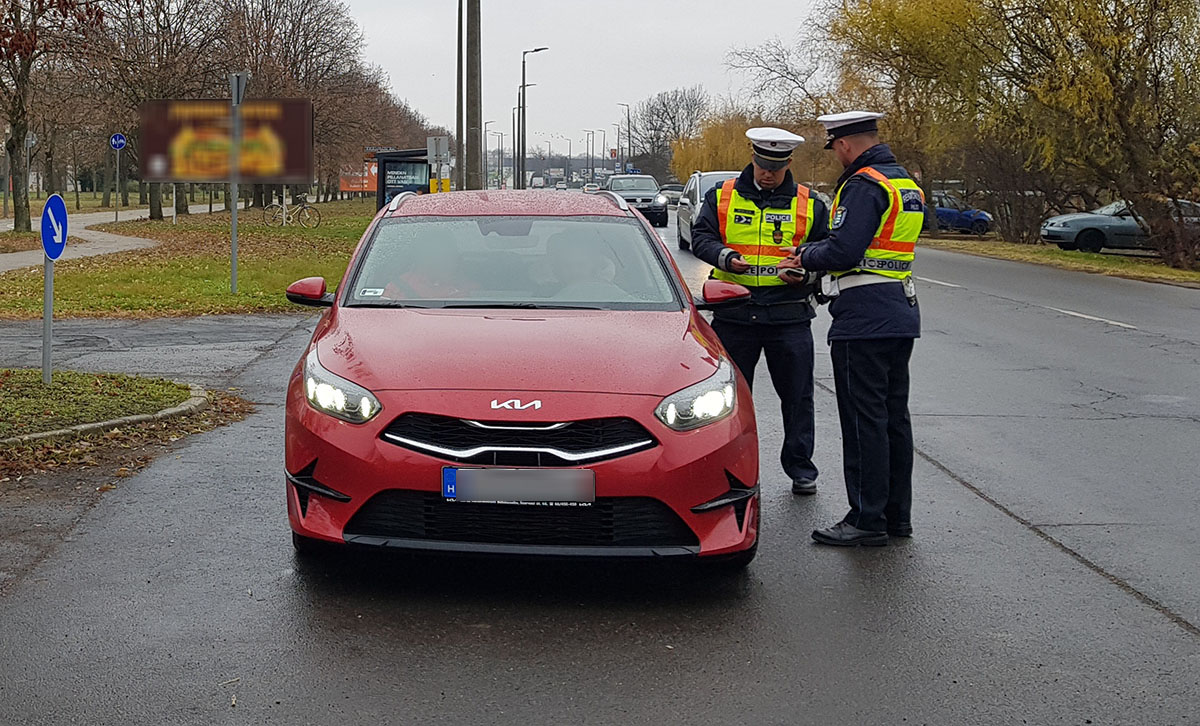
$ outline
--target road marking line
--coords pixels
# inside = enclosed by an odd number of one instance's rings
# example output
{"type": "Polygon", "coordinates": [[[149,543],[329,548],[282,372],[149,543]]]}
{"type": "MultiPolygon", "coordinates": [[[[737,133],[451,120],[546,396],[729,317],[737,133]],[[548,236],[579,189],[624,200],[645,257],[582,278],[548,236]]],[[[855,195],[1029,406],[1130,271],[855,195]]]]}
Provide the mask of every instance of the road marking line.
{"type": "Polygon", "coordinates": [[[929,283],[946,287],[955,288],[962,288],[963,286],[956,284],[941,281],[929,278],[916,276],[914,275],[918,280],[929,283]]]}
{"type": "Polygon", "coordinates": [[[1085,314],[1074,311],[1047,306],[1041,306],[1054,311],[1067,315],[1108,324],[1126,329],[1137,330],[1136,326],[1121,322],[1085,314]]]}

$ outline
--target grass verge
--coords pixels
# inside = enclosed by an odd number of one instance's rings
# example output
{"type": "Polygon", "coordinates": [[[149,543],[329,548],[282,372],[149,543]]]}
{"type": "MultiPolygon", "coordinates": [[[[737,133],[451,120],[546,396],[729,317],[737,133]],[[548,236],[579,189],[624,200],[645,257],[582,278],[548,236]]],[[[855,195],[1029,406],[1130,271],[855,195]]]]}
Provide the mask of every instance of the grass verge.
{"type": "MultiPolygon", "coordinates": [[[[0,254],[34,250],[40,250],[42,246],[39,231],[26,233],[22,232],[6,231],[0,233],[0,254]]],[[[73,236],[68,236],[68,246],[85,241],[73,236]]]]}
{"type": "Polygon", "coordinates": [[[54,372],[50,386],[43,385],[39,369],[0,369],[0,439],[54,430],[80,424],[104,421],[129,415],[150,414],[183,403],[189,396],[189,387],[161,379],[135,377],[122,375],[59,371],[54,372]]]}
{"type": "Polygon", "coordinates": [[[1098,253],[1062,250],[1055,246],[1036,244],[1030,245],[974,238],[966,239],[944,238],[922,238],[918,246],[953,251],[1000,259],[1046,265],[1062,269],[1086,272],[1139,280],[1200,286],[1200,271],[1176,269],[1168,266],[1156,257],[1098,253]]]}
{"type": "MultiPolygon", "coordinates": [[[[222,212],[181,216],[177,225],[164,221],[139,220],[96,226],[106,232],[158,240],[162,243],[154,248],[71,260],[55,265],[55,314],[61,317],[145,317],[231,313],[254,313],[296,311],[283,295],[287,285],[300,278],[315,275],[324,276],[332,289],[340,279],[350,255],[375,212],[373,203],[354,200],[317,205],[324,219],[317,229],[267,227],[259,210],[245,210],[239,214],[239,294],[230,294],[229,216],[222,212]]],[[[26,319],[40,316],[42,283],[40,268],[11,271],[0,275],[0,317],[26,319]]]]}

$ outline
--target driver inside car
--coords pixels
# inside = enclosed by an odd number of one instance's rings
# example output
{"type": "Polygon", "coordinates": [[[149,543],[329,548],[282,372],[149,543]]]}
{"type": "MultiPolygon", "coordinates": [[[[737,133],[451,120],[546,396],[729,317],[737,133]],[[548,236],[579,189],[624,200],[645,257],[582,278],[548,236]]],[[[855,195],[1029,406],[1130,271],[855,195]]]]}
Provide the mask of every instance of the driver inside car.
{"type": "Polygon", "coordinates": [[[420,243],[410,254],[409,269],[385,287],[383,297],[400,300],[432,300],[466,298],[475,288],[464,278],[458,246],[450,242],[420,243]]]}
{"type": "Polygon", "coordinates": [[[577,301],[598,301],[616,302],[624,300],[629,296],[622,288],[612,282],[617,267],[598,245],[589,240],[581,240],[567,233],[560,233],[548,238],[547,252],[554,277],[560,287],[553,295],[555,299],[577,301]]]}

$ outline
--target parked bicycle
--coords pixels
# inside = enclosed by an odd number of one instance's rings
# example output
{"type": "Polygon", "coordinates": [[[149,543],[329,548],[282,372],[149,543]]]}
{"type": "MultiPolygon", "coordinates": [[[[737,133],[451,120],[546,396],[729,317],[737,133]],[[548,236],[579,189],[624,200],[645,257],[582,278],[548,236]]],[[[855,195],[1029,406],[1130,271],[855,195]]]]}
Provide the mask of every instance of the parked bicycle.
{"type": "Polygon", "coordinates": [[[319,210],[308,202],[306,196],[300,196],[300,203],[289,207],[286,203],[276,202],[266,206],[263,211],[265,223],[270,226],[286,226],[290,223],[299,223],[302,227],[311,228],[318,227],[322,219],[319,210]]]}

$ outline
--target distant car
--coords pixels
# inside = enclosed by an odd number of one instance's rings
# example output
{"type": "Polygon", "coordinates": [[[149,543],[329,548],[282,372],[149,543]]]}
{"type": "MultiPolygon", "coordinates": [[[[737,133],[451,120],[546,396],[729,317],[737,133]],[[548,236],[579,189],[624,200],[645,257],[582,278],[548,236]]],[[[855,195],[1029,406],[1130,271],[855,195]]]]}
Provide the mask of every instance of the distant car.
{"type": "Polygon", "coordinates": [[[692,226],[708,191],[729,179],[740,177],[741,171],[720,171],[704,172],[696,171],[691,175],[682,192],[678,203],[677,220],[677,239],[679,249],[686,250],[691,248],[692,226]]]}
{"type": "Polygon", "coordinates": [[[555,190],[567,190],[568,187],[566,181],[558,181],[555,185],[555,190]]]}
{"type": "MultiPolygon", "coordinates": [[[[1127,202],[1119,200],[1091,211],[1055,216],[1044,221],[1040,231],[1042,241],[1056,243],[1061,249],[1100,252],[1103,248],[1126,249],[1152,249],[1153,245],[1145,229],[1144,224],[1140,224],[1127,202]]],[[[1174,200],[1186,223],[1200,224],[1200,204],[1184,200],[1174,200]]]]}
{"type": "Polygon", "coordinates": [[[683,186],[682,184],[669,183],[661,186],[660,191],[668,200],[669,205],[673,206],[677,205],[681,197],[683,186]]]}
{"type": "Polygon", "coordinates": [[[652,175],[614,174],[607,179],[605,188],[623,197],[630,206],[636,208],[655,227],[665,227],[668,223],[668,198],[660,192],[659,184],[652,175]]]}
{"type": "Polygon", "coordinates": [[[586,193],[593,193],[599,191],[600,187],[598,183],[590,182],[592,183],[586,183],[581,189],[586,193]]]}
{"type": "Polygon", "coordinates": [[[932,192],[932,200],[935,208],[939,229],[963,231],[982,236],[991,231],[994,221],[992,215],[985,211],[973,208],[968,205],[955,195],[945,192],[932,192]]]}

